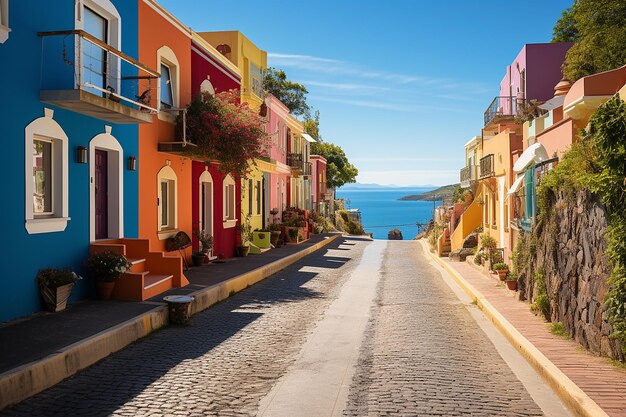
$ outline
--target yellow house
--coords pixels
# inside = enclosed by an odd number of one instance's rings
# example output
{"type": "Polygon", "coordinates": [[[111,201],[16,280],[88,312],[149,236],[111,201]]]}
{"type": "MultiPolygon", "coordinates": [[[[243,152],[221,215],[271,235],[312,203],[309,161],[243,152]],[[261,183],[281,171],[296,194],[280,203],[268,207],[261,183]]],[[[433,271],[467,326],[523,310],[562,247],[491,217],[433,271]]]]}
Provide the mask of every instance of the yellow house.
{"type": "MultiPolygon", "coordinates": [[[[241,92],[241,100],[249,105],[255,112],[260,112],[265,96],[263,88],[263,73],[267,68],[267,52],[259,48],[239,31],[220,31],[218,32],[204,32],[199,35],[212,45],[223,55],[239,68],[242,75],[241,92]]],[[[242,199],[241,203],[242,221],[248,218],[253,231],[263,229],[269,225],[269,174],[276,171],[276,164],[268,160],[256,160],[250,164],[251,171],[247,178],[241,179],[242,199]]]]}
{"type": "Polygon", "coordinates": [[[309,161],[310,151],[310,143],[316,141],[305,133],[302,124],[290,114],[285,118],[288,130],[287,138],[288,142],[288,147],[287,162],[291,169],[291,175],[289,195],[289,205],[300,209],[311,210],[312,206],[311,175],[311,162],[309,161]]]}

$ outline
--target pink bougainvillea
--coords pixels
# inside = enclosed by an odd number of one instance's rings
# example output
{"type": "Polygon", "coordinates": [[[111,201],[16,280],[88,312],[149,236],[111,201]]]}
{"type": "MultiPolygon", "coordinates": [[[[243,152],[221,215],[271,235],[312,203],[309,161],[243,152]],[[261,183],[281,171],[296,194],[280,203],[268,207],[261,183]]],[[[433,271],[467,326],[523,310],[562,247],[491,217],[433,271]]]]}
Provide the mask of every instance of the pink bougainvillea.
{"type": "MultiPolygon", "coordinates": [[[[200,95],[188,105],[186,118],[187,138],[194,146],[186,146],[184,152],[193,159],[219,162],[221,170],[226,173],[232,173],[241,177],[246,177],[255,159],[267,156],[268,138],[263,127],[264,119],[252,110],[247,103],[240,103],[239,90],[231,90],[218,93],[214,96],[207,93],[200,95]]],[[[178,129],[182,132],[182,119],[178,118],[178,129]]]]}

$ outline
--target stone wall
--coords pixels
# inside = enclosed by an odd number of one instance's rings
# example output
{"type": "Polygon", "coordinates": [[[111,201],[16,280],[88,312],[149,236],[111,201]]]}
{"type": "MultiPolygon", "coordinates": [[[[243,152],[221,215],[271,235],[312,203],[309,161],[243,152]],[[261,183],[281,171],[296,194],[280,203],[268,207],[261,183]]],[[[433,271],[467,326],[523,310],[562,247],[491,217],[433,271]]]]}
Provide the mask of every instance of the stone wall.
{"type": "Polygon", "coordinates": [[[525,269],[520,272],[519,283],[520,289],[519,298],[533,303],[537,296],[537,286],[535,282],[535,273],[543,267],[548,297],[550,301],[550,321],[563,323],[566,330],[575,340],[591,352],[616,359],[622,358],[619,343],[609,337],[613,327],[607,321],[604,300],[608,287],[606,282],[610,272],[609,259],[605,256],[607,245],[604,236],[607,230],[607,218],[603,208],[596,198],[586,192],[579,192],[574,199],[559,195],[556,199],[553,212],[535,231],[533,235],[526,235],[523,240],[530,258],[525,269]]]}

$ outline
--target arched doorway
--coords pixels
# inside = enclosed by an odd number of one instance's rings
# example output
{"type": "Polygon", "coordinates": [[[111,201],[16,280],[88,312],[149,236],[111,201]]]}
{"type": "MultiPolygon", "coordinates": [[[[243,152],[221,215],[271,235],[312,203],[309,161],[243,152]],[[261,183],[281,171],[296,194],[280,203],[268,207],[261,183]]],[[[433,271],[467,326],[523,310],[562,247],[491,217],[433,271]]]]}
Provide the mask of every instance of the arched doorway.
{"type": "Polygon", "coordinates": [[[205,171],[199,177],[199,221],[199,229],[213,236],[214,230],[213,231],[214,208],[213,194],[214,192],[212,177],[208,170],[208,167],[205,167],[205,171]]]}

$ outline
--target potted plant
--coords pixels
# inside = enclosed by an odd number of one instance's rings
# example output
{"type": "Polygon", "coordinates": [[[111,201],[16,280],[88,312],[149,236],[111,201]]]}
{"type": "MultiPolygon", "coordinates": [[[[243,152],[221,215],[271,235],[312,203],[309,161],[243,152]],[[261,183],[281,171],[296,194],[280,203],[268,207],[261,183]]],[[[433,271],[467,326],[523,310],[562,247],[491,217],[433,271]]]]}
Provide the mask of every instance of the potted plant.
{"type": "Polygon", "coordinates": [[[507,276],[509,268],[508,267],[505,263],[501,262],[500,262],[493,265],[493,270],[496,271],[501,281],[505,281],[506,276],[507,276]]]}
{"type": "Polygon", "coordinates": [[[517,289],[518,283],[518,279],[517,275],[513,274],[510,274],[506,279],[506,284],[509,290],[516,291],[517,289]]]}
{"type": "Polygon", "coordinates": [[[88,258],[86,264],[87,268],[96,281],[98,299],[103,300],[108,300],[110,299],[117,280],[120,276],[130,270],[132,264],[128,261],[124,255],[109,250],[93,254],[88,258]]]}
{"type": "Polygon", "coordinates": [[[69,269],[64,269],[46,268],[38,271],[36,278],[45,305],[48,310],[54,312],[61,311],[65,309],[73,287],[76,281],[82,278],[69,269]]]}
{"type": "Polygon", "coordinates": [[[239,256],[245,257],[249,254],[250,248],[250,243],[253,238],[252,232],[252,228],[250,224],[250,216],[248,215],[243,223],[237,226],[237,230],[240,232],[241,238],[241,243],[237,249],[239,256]]]}
{"type": "Polygon", "coordinates": [[[192,259],[194,266],[201,266],[206,260],[208,254],[212,251],[213,247],[213,236],[203,230],[194,230],[194,236],[199,240],[199,249],[192,254],[192,259]]]}
{"type": "Polygon", "coordinates": [[[281,225],[278,223],[273,223],[269,225],[270,235],[270,242],[272,246],[277,247],[278,240],[280,239],[281,233],[281,225]]]}
{"type": "Polygon", "coordinates": [[[292,242],[297,243],[298,241],[298,237],[299,233],[297,228],[290,228],[288,229],[288,233],[289,241],[292,242]]]}
{"type": "Polygon", "coordinates": [[[269,249],[271,246],[271,235],[269,229],[261,229],[253,231],[253,241],[252,239],[253,244],[262,249],[269,249]]]}

